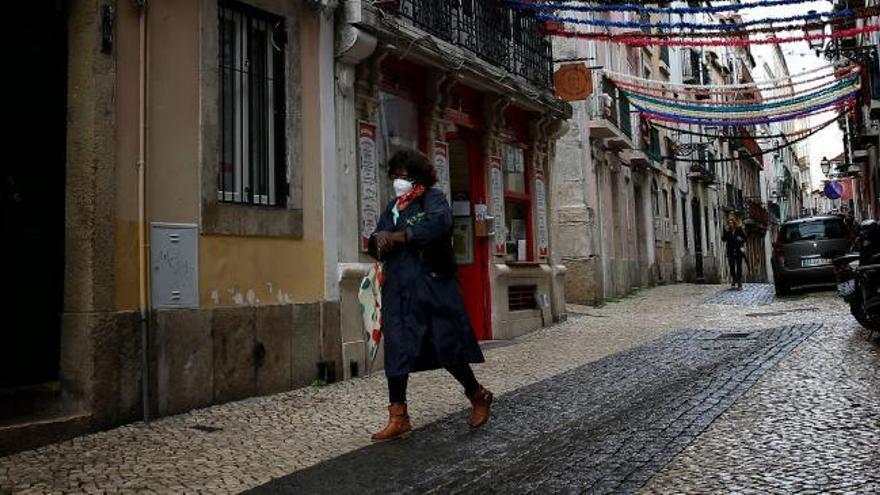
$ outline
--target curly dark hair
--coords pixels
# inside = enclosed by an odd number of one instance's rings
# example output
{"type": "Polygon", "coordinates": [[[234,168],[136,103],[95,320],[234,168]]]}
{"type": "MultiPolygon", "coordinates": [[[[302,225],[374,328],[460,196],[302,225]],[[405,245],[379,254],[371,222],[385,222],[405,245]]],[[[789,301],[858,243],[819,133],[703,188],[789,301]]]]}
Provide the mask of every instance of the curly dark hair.
{"type": "Polygon", "coordinates": [[[394,154],[387,164],[389,178],[393,178],[394,172],[399,168],[404,169],[409,177],[416,183],[423,185],[429,188],[434,186],[438,181],[436,169],[431,161],[425,154],[413,149],[403,149],[394,154]]]}

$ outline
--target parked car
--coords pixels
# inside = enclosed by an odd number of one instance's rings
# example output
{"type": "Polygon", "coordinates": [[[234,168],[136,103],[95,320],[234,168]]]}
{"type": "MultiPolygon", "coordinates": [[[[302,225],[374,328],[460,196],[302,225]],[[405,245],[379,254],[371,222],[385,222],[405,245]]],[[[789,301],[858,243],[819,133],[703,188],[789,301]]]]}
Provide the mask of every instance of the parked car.
{"type": "Polygon", "coordinates": [[[854,235],[847,225],[844,217],[836,215],[810,217],[784,222],[780,227],[776,241],[773,245],[772,267],[777,295],[783,295],[789,293],[792,287],[806,285],[834,285],[836,281],[832,260],[825,255],[830,252],[845,252],[849,250],[854,235]]]}

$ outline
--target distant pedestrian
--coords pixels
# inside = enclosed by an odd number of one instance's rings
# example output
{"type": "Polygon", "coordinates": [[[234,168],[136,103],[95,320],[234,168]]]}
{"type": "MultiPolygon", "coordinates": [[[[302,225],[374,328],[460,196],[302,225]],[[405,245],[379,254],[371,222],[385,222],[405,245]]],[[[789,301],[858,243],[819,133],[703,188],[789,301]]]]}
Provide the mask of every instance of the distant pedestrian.
{"type": "Polygon", "coordinates": [[[738,226],[735,219],[729,218],[727,224],[727,229],[723,232],[722,240],[726,245],[726,254],[730,270],[731,280],[731,287],[742,288],[742,263],[745,256],[745,249],[746,235],[742,228],[738,226]]]}
{"type": "Polygon", "coordinates": [[[415,150],[404,150],[395,154],[388,163],[388,173],[393,182],[396,197],[383,212],[369,243],[370,253],[383,263],[384,282],[382,288],[381,328],[384,339],[384,361],[389,393],[389,419],[386,428],[372,436],[373,440],[386,440],[398,437],[411,430],[406,399],[408,377],[411,372],[444,368],[460,382],[473,407],[468,424],[476,429],[488,421],[493,394],[477,382],[469,363],[483,363],[484,358],[470,325],[455,272],[457,267],[452,245],[452,214],[444,193],[432,186],[437,182],[436,171],[427,156],[415,150]]]}

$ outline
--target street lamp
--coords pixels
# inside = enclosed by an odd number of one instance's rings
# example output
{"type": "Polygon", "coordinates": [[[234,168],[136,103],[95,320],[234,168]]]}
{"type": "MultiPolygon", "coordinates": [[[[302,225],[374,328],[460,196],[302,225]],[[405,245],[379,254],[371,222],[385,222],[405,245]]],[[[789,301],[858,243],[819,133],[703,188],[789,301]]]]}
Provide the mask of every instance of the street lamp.
{"type": "MultiPolygon", "coordinates": [[[[825,31],[825,23],[821,21],[805,23],[803,30],[808,38],[808,44],[811,49],[817,51],[817,52],[821,50],[824,44],[824,40],[821,36],[825,31]]],[[[808,15],[815,16],[817,12],[816,10],[810,10],[808,15]]]]}
{"type": "Polygon", "coordinates": [[[826,177],[829,175],[831,164],[827,157],[823,157],[820,163],[821,169],[823,173],[826,177]]]}

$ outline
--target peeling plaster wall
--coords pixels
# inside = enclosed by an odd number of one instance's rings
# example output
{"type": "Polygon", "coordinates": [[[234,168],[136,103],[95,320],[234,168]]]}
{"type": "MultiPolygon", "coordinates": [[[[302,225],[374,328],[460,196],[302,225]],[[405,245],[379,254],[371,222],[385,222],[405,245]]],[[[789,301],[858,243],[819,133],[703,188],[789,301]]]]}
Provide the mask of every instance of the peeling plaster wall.
{"type": "Polygon", "coordinates": [[[200,240],[199,256],[200,262],[200,303],[204,306],[244,306],[317,302],[323,299],[323,243],[319,241],[258,238],[241,238],[221,236],[202,236],[200,240]]]}

